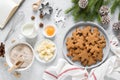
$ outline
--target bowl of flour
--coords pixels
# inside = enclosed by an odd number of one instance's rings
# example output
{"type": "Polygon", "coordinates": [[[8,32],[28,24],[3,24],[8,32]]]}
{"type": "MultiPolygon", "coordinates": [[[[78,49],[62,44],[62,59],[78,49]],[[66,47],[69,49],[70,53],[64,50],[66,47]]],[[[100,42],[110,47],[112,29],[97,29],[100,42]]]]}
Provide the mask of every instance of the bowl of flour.
{"type": "Polygon", "coordinates": [[[23,71],[29,68],[29,66],[30,68],[34,60],[34,51],[32,47],[30,47],[32,46],[27,43],[23,42],[24,43],[17,43],[10,47],[6,55],[6,60],[10,68],[11,67],[12,67],[18,59],[20,55],[21,56],[22,56],[24,62],[20,67],[15,69],[15,71],[23,71]]]}

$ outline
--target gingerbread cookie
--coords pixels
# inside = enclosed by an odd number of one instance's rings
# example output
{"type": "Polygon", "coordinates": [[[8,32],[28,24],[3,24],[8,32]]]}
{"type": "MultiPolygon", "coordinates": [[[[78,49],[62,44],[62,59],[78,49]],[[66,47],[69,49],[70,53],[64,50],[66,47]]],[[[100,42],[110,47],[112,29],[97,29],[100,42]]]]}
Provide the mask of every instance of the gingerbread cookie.
{"type": "Polygon", "coordinates": [[[96,63],[96,59],[95,61],[92,57],[89,57],[89,60],[87,65],[90,66],[96,63]]]}
{"type": "Polygon", "coordinates": [[[96,28],[93,28],[93,32],[96,36],[100,36],[100,32],[99,32],[98,28],[94,27],[96,28]]]}
{"type": "Polygon", "coordinates": [[[94,45],[96,41],[98,41],[99,40],[95,33],[91,34],[90,32],[86,38],[85,38],[89,44],[90,44],[94,45]]]}
{"type": "Polygon", "coordinates": [[[103,55],[103,49],[106,45],[106,42],[104,36],[101,36],[100,32],[99,31],[96,27],[92,28],[89,26],[85,26],[87,27],[81,28],[83,29],[77,28],[73,31],[72,36],[67,38],[66,44],[68,52],[67,56],[71,58],[73,60],[71,61],[76,61],[81,62],[82,65],[86,66],[90,66],[97,63],[98,61],[102,61],[103,55]]]}
{"type": "Polygon", "coordinates": [[[85,37],[89,34],[87,33],[91,33],[91,27],[89,26],[85,27],[81,30],[81,31],[84,37],[85,37]]]}
{"type": "Polygon", "coordinates": [[[71,38],[67,38],[67,43],[66,41],[67,49],[75,48],[74,47],[74,42],[71,38]]]}
{"type": "Polygon", "coordinates": [[[82,65],[83,64],[85,66],[86,66],[89,60],[89,58],[88,54],[86,50],[84,50],[81,52],[82,53],[78,55],[80,59],[82,65]]]}

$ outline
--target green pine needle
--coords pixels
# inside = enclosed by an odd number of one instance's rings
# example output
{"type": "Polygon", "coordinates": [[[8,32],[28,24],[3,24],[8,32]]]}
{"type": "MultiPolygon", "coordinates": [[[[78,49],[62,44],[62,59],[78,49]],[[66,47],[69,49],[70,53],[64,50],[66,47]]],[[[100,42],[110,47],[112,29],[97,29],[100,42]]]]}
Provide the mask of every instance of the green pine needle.
{"type": "Polygon", "coordinates": [[[111,13],[113,14],[114,13],[116,9],[118,4],[117,0],[114,0],[113,4],[111,8],[111,13]]]}
{"type": "Polygon", "coordinates": [[[72,0],[72,3],[77,4],[78,4],[79,0],[72,0]]]}
{"type": "MultiPolygon", "coordinates": [[[[73,6],[65,11],[66,14],[71,13],[74,18],[75,21],[83,20],[84,21],[93,21],[97,19],[99,23],[100,21],[101,23],[101,17],[99,13],[99,10],[102,5],[108,5],[112,4],[110,8],[111,10],[112,15],[115,11],[118,6],[120,9],[120,0],[113,0],[115,1],[107,0],[88,0],[88,4],[86,8],[85,9],[81,9],[78,4],[79,0],[72,0],[73,6]]],[[[119,21],[120,19],[120,13],[119,15],[119,21]]]]}
{"type": "Polygon", "coordinates": [[[118,20],[120,20],[120,11],[119,14],[118,20]]]}
{"type": "Polygon", "coordinates": [[[74,6],[70,8],[65,11],[65,14],[67,14],[72,11],[75,7],[74,6]]]}
{"type": "Polygon", "coordinates": [[[113,1],[109,0],[104,0],[104,1],[103,5],[107,5],[111,3],[113,1]]]}

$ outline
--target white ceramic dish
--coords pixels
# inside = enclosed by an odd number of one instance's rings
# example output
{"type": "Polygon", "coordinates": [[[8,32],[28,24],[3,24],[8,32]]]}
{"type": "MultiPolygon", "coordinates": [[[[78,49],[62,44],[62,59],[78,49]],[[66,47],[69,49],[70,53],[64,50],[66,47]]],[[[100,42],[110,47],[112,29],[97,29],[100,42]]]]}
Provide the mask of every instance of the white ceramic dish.
{"type": "MultiPolygon", "coordinates": [[[[41,63],[49,63],[53,61],[56,57],[57,53],[56,54],[57,51],[56,44],[52,41],[50,40],[53,44],[55,44],[55,50],[54,55],[50,60],[46,62],[45,60],[40,59],[39,54],[37,51],[37,47],[43,40],[39,41],[35,44],[34,51],[35,49],[35,54],[34,54],[37,60],[41,63]]],[[[50,39],[43,39],[45,40],[49,40],[50,39]]]]}
{"type": "Polygon", "coordinates": [[[36,24],[33,22],[28,22],[24,24],[23,23],[21,30],[22,35],[26,37],[27,38],[32,39],[36,37],[38,33],[38,30],[36,24]]]}
{"type": "Polygon", "coordinates": [[[64,35],[63,47],[62,51],[63,49],[63,54],[69,63],[70,61],[70,63],[84,68],[88,68],[87,69],[95,67],[103,63],[107,58],[109,54],[110,46],[109,45],[109,41],[106,31],[100,26],[92,22],[80,22],[78,23],[73,26],[67,31],[65,37],[64,35]],[[97,63],[91,66],[88,66],[84,67],[84,66],[79,63],[81,62],[74,62],[68,57],[67,56],[68,50],[67,52],[66,43],[66,38],[72,35],[72,32],[78,27],[82,28],[84,26],[88,26],[97,27],[102,35],[104,35],[104,36],[106,40],[106,46],[103,50],[103,56],[104,54],[102,61],[101,62],[97,62],[97,63]]]}
{"type": "Polygon", "coordinates": [[[31,63],[31,64],[30,64],[25,68],[16,69],[15,71],[22,71],[26,70],[31,67],[32,64],[33,64],[34,58],[34,51],[32,47],[32,46],[25,42],[20,42],[22,43],[17,43],[10,47],[5,55],[6,57],[6,62],[8,63],[9,67],[12,67],[13,65],[10,59],[9,53],[12,49],[13,48],[17,45],[21,44],[25,44],[26,45],[29,47],[31,48],[29,49],[31,49],[33,53],[33,57],[31,63]]]}
{"type": "Polygon", "coordinates": [[[43,29],[43,34],[46,38],[50,38],[50,39],[54,37],[55,37],[57,30],[56,26],[53,24],[49,24],[45,25],[45,27],[43,29]],[[49,25],[50,27],[50,25],[54,27],[55,31],[53,35],[52,36],[48,36],[45,31],[45,30],[49,25]]]}

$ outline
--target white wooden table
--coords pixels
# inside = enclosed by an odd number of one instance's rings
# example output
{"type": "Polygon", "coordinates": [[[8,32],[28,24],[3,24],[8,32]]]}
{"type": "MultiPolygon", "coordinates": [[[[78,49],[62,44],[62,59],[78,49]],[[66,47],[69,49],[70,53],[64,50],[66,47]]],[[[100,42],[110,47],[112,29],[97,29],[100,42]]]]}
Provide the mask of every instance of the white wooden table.
{"type": "MultiPolygon", "coordinates": [[[[35,58],[35,60],[32,66],[27,70],[23,72],[21,72],[21,76],[20,78],[16,78],[13,74],[8,73],[7,69],[3,64],[5,63],[3,59],[0,59],[0,80],[42,80],[43,71],[48,67],[52,65],[55,65],[59,58],[64,58],[62,54],[62,43],[65,32],[69,29],[68,28],[72,27],[72,25],[76,24],[74,23],[73,18],[71,15],[70,15],[66,15],[68,16],[65,24],[66,27],[65,28],[59,27],[58,28],[57,34],[54,40],[55,44],[56,42],[57,48],[57,56],[54,62],[53,62],[49,64],[43,64],[39,63],[35,58]]],[[[38,25],[40,22],[39,17],[39,13],[35,13],[33,12],[31,6],[32,8],[32,3],[36,1],[37,0],[26,0],[19,10],[18,9],[18,13],[19,11],[23,11],[25,14],[25,19],[23,23],[25,23],[31,21],[31,16],[34,15],[36,16],[37,20],[35,21],[38,25]]],[[[56,7],[63,9],[63,11],[70,7],[71,7],[72,3],[71,4],[71,0],[48,0],[52,5],[54,8],[58,8],[56,7]]],[[[16,31],[14,33],[9,39],[6,43],[6,50],[12,45],[11,40],[14,39],[16,40],[16,42],[24,41],[24,38],[22,38],[20,30],[22,24],[18,26],[16,26],[16,31]]],[[[10,28],[10,24],[11,24],[13,19],[11,19],[11,20],[7,26],[6,26],[4,30],[0,30],[0,42],[3,41],[10,28]]],[[[108,35],[109,33],[109,38],[113,33],[111,28],[113,23],[117,21],[117,15],[115,15],[110,19],[112,20],[110,25],[108,29],[107,28],[108,35]]],[[[43,20],[44,24],[51,23],[55,23],[53,22],[53,18],[52,16],[54,16],[53,14],[51,17],[51,18],[47,20],[43,20]]],[[[39,35],[37,39],[38,40],[44,38],[41,31],[42,31],[42,27],[40,30],[39,28],[39,35]]],[[[32,44],[34,47],[34,44],[36,41],[34,40],[32,44]]],[[[115,14],[118,14],[118,12],[117,10],[115,14]]],[[[111,53],[110,54],[111,56],[111,53]]]]}

